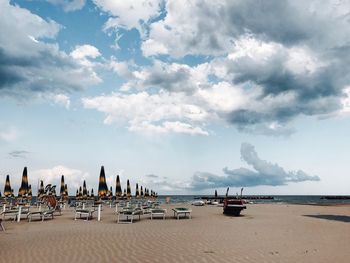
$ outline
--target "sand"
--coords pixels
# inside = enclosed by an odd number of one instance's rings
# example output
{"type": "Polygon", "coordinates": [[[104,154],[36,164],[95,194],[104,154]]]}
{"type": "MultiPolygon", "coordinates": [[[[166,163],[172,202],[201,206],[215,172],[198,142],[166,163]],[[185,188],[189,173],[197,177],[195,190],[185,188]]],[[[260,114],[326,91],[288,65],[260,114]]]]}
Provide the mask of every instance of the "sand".
{"type": "Polygon", "coordinates": [[[213,206],[193,207],[192,219],[184,219],[178,220],[171,218],[173,205],[165,205],[168,211],[166,220],[159,219],[151,221],[147,216],[132,224],[117,224],[114,209],[106,208],[102,211],[102,221],[98,222],[96,217],[91,221],[78,220],[74,222],[74,212],[70,209],[66,209],[61,216],[57,216],[52,220],[29,222],[23,220],[19,223],[8,221],[4,222],[6,232],[0,232],[0,262],[139,262],[309,262],[329,262],[346,263],[350,262],[350,206],[327,206],[264,204],[250,204],[240,217],[231,217],[222,215],[222,208],[213,206]]]}

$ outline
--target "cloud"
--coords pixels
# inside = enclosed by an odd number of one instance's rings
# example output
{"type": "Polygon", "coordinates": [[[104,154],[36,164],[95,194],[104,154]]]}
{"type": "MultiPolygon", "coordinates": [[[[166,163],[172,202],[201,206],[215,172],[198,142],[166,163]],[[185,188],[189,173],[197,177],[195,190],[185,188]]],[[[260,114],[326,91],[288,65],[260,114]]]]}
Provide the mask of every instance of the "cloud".
{"type": "Polygon", "coordinates": [[[66,12],[70,12],[79,10],[83,8],[85,6],[86,0],[46,0],[52,4],[62,6],[64,11],[66,12]]]}
{"type": "MultiPolygon", "coordinates": [[[[83,180],[88,178],[89,174],[78,169],[70,168],[62,165],[58,165],[51,168],[41,169],[33,171],[29,171],[28,175],[30,182],[35,182],[35,185],[39,180],[43,180],[45,185],[50,184],[56,185],[56,191],[59,191],[61,175],[64,175],[65,181],[69,189],[69,193],[72,195],[75,194],[76,189],[83,185],[83,180]]],[[[37,192],[33,192],[34,194],[37,192]]]]}
{"type": "Polygon", "coordinates": [[[20,158],[24,159],[28,157],[26,156],[31,153],[30,152],[23,150],[14,150],[16,151],[12,151],[8,153],[10,157],[15,158],[20,158]]]}
{"type": "Polygon", "coordinates": [[[197,172],[192,176],[191,188],[195,190],[224,187],[250,187],[263,185],[276,186],[285,185],[289,183],[295,183],[307,181],[318,181],[321,179],[317,176],[310,176],[301,170],[293,171],[287,171],[278,165],[264,160],[260,159],[253,145],[244,142],[241,146],[241,157],[248,165],[252,166],[253,169],[242,168],[232,169],[225,167],[223,171],[225,175],[221,176],[205,172],[197,172]]]}
{"type": "Polygon", "coordinates": [[[348,16],[350,9],[350,1],[330,1],[319,3],[319,1],[270,1],[258,2],[252,1],[167,1],[165,7],[165,17],[151,24],[149,34],[143,40],[141,48],[145,56],[166,55],[171,58],[180,59],[186,56],[203,55],[207,56],[206,71],[198,65],[194,67],[181,67],[182,71],[174,72],[170,71],[172,59],[168,59],[156,72],[156,67],[139,71],[138,79],[126,83],[143,88],[147,83],[139,79],[146,76],[148,81],[163,87],[162,79],[169,81],[168,90],[176,92],[180,86],[182,91],[192,93],[197,89],[205,90],[204,86],[200,87],[191,80],[191,72],[198,67],[202,73],[202,80],[212,75],[220,82],[226,82],[233,86],[242,85],[254,95],[249,98],[249,103],[243,104],[222,118],[237,127],[239,131],[273,135],[289,135],[294,129],[288,126],[290,121],[300,116],[330,116],[343,111],[346,104],[346,89],[349,85],[350,75],[345,69],[350,61],[349,51],[350,31],[348,16]],[[156,76],[161,76],[156,83],[151,82],[156,76]]]}
{"type": "Polygon", "coordinates": [[[183,181],[179,180],[167,180],[167,178],[152,174],[151,175],[147,175],[142,178],[139,185],[142,185],[149,189],[152,189],[158,192],[158,191],[163,192],[171,191],[175,192],[179,192],[183,191],[186,187],[189,187],[183,181]]]}
{"type": "Polygon", "coordinates": [[[153,174],[149,174],[144,176],[147,176],[145,177],[154,178],[159,178],[159,176],[153,174]]]}
{"type": "Polygon", "coordinates": [[[2,140],[6,142],[12,142],[16,140],[19,136],[19,134],[18,130],[14,127],[8,127],[10,128],[0,130],[0,140],[2,140]]]}
{"type": "Polygon", "coordinates": [[[174,95],[164,91],[154,94],[149,94],[145,92],[141,92],[133,94],[112,93],[111,95],[106,95],[90,98],[83,98],[82,102],[85,108],[95,109],[106,114],[107,116],[104,121],[106,125],[115,123],[120,124],[126,123],[127,127],[131,131],[150,133],[166,133],[171,132],[195,135],[208,135],[207,131],[196,123],[205,118],[206,112],[196,105],[190,103],[184,94],[178,93],[174,95]]]}
{"type": "Polygon", "coordinates": [[[51,20],[45,20],[25,9],[18,6],[12,5],[7,1],[1,1],[0,7],[4,14],[0,17],[0,25],[1,29],[0,40],[0,96],[12,96],[18,98],[46,93],[52,94],[56,93],[61,94],[65,94],[85,89],[87,87],[101,82],[101,80],[91,68],[83,65],[61,50],[54,40],[62,26],[51,20]]]}
{"type": "Polygon", "coordinates": [[[153,18],[159,16],[160,12],[160,8],[161,0],[143,0],[121,1],[99,0],[94,0],[95,5],[96,5],[103,11],[107,13],[111,16],[105,24],[104,27],[105,30],[116,28],[124,28],[129,30],[133,28],[136,28],[142,31],[143,26],[149,22],[153,18]]]}

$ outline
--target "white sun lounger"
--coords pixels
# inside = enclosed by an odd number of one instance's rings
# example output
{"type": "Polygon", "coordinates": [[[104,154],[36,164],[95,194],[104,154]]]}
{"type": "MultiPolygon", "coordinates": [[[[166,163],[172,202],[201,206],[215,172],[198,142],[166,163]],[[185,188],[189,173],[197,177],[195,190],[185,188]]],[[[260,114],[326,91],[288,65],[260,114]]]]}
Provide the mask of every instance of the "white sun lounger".
{"type": "Polygon", "coordinates": [[[54,214],[55,210],[53,207],[53,209],[45,210],[46,211],[41,211],[29,212],[27,216],[28,220],[28,222],[31,222],[33,218],[37,217],[38,218],[42,221],[43,221],[48,218],[54,218],[54,214]]]}
{"type": "Polygon", "coordinates": [[[192,210],[187,208],[176,208],[172,209],[174,213],[174,217],[176,218],[176,216],[179,221],[180,215],[183,215],[185,218],[188,214],[190,220],[191,218],[191,214],[192,210]]]}
{"type": "Polygon", "coordinates": [[[86,221],[88,221],[88,220],[93,218],[93,213],[96,211],[93,209],[76,209],[75,212],[75,220],[77,220],[77,216],[79,216],[79,218],[84,217],[86,217],[86,221]]]}
{"type": "Polygon", "coordinates": [[[150,210],[151,219],[152,221],[153,217],[157,217],[159,216],[163,217],[163,221],[165,218],[167,210],[166,209],[156,208],[155,208],[150,210]]]}
{"type": "Polygon", "coordinates": [[[143,214],[141,209],[140,208],[136,208],[134,209],[123,209],[123,210],[118,212],[117,215],[117,223],[133,223],[133,221],[134,217],[138,217],[140,221],[141,217],[142,213],[143,214]]]}

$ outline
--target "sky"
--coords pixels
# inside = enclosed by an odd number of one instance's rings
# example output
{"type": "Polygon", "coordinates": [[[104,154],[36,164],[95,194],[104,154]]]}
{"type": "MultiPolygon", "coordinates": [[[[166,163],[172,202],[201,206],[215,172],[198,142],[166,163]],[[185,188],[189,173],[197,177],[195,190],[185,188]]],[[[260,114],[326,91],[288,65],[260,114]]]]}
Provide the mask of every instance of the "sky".
{"type": "Polygon", "coordinates": [[[229,186],[233,194],[243,187],[245,194],[289,195],[309,195],[350,194],[349,164],[350,160],[350,74],[348,67],[350,60],[350,1],[224,0],[17,0],[0,0],[0,191],[4,188],[6,174],[10,175],[12,186],[17,194],[24,165],[28,167],[28,179],[36,194],[38,181],[59,185],[60,176],[64,174],[70,195],[86,180],[88,188],[97,190],[100,167],[104,164],[108,187],[115,186],[116,175],[120,175],[123,186],[129,178],[132,185],[138,183],[161,194],[213,194],[215,189],[222,195],[229,186]]]}

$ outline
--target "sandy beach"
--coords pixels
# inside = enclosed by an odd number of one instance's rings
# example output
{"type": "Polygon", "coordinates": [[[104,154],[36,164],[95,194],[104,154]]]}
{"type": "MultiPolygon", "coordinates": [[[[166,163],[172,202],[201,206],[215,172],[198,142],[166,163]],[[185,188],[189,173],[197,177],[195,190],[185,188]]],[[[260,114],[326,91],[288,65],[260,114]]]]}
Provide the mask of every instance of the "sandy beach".
{"type": "Polygon", "coordinates": [[[231,217],[222,215],[222,208],[209,206],[201,207],[193,207],[192,219],[173,220],[171,210],[175,205],[168,205],[164,206],[168,211],[166,220],[159,219],[151,221],[147,216],[132,224],[117,224],[114,209],[104,208],[100,223],[95,217],[92,221],[74,220],[74,215],[72,209],[66,209],[61,216],[56,216],[53,220],[29,222],[23,220],[19,223],[8,221],[4,222],[7,232],[0,232],[0,262],[340,262],[349,262],[350,252],[348,248],[350,243],[350,206],[325,206],[266,204],[258,205],[249,205],[240,217],[231,217]]]}

